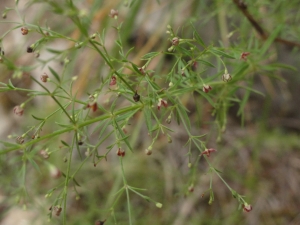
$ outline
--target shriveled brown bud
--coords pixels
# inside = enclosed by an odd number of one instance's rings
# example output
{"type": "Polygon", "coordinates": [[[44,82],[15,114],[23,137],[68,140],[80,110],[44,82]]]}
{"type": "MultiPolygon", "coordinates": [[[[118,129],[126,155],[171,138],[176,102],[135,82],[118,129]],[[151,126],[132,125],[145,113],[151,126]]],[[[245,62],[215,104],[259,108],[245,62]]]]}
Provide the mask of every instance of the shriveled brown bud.
{"type": "Polygon", "coordinates": [[[28,28],[26,27],[21,27],[21,31],[22,35],[27,35],[28,33],[28,28]]]}
{"type": "Polygon", "coordinates": [[[40,78],[42,82],[47,82],[47,81],[49,77],[45,72],[44,74],[42,74],[40,78]]]}

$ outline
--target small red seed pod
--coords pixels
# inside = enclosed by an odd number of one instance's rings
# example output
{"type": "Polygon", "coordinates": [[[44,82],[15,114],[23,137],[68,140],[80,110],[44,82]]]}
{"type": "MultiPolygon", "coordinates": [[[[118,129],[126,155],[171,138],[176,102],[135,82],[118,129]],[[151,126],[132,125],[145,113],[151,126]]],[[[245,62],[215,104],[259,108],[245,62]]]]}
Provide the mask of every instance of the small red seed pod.
{"type": "Polygon", "coordinates": [[[243,211],[246,212],[250,212],[252,210],[252,206],[246,203],[244,204],[243,205],[243,211]]]}
{"type": "Polygon", "coordinates": [[[56,216],[60,216],[62,209],[60,206],[56,206],[55,205],[54,210],[56,216]]]}
{"type": "Polygon", "coordinates": [[[28,33],[28,28],[26,27],[21,27],[21,31],[22,35],[27,35],[28,33]]]}
{"type": "Polygon", "coordinates": [[[203,87],[203,92],[208,93],[211,89],[212,91],[212,87],[209,85],[204,84],[203,87]]]}
{"type": "Polygon", "coordinates": [[[118,148],[117,155],[120,156],[124,157],[125,155],[125,151],[120,148],[118,148]]]}
{"type": "Polygon", "coordinates": [[[87,106],[87,108],[91,108],[93,112],[97,111],[98,107],[97,102],[93,102],[95,103],[89,103],[87,106]]]}
{"type": "Polygon", "coordinates": [[[47,82],[47,81],[49,77],[45,72],[44,74],[42,74],[40,78],[42,82],[47,82]]]}
{"type": "Polygon", "coordinates": [[[117,79],[114,75],[113,77],[112,75],[111,80],[109,85],[112,86],[116,84],[117,83],[117,79]]]}
{"type": "Polygon", "coordinates": [[[144,75],[145,73],[145,71],[143,67],[139,67],[138,69],[141,73],[142,74],[144,75]]]}
{"type": "Polygon", "coordinates": [[[251,54],[248,52],[243,52],[240,57],[241,60],[247,61],[247,56],[251,54]]]}
{"type": "Polygon", "coordinates": [[[173,47],[174,46],[177,46],[179,43],[179,38],[178,37],[174,37],[171,42],[172,42],[173,47]]]}
{"type": "Polygon", "coordinates": [[[13,110],[14,113],[19,116],[22,116],[24,112],[24,110],[21,106],[17,105],[19,106],[15,106],[13,110]]]}

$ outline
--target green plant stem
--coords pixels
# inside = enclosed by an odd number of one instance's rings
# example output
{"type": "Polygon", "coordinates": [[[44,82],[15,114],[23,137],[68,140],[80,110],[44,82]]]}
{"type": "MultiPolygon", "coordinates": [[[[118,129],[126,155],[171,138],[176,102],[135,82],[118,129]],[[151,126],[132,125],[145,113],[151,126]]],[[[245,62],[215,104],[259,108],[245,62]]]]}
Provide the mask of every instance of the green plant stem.
{"type": "Polygon", "coordinates": [[[70,178],[70,171],[72,159],[72,155],[74,146],[76,141],[76,136],[77,134],[75,130],[74,135],[72,145],[69,151],[69,155],[67,171],[65,181],[63,196],[64,205],[63,216],[63,225],[66,225],[67,219],[67,212],[66,214],[67,208],[67,190],[70,178]]]}
{"type": "Polygon", "coordinates": [[[132,225],[132,219],[131,210],[130,201],[129,190],[128,185],[126,180],[123,166],[123,162],[122,157],[120,157],[120,161],[122,174],[124,186],[126,193],[127,199],[127,203],[129,218],[129,224],[132,225]]]}
{"type": "MultiPolygon", "coordinates": [[[[10,148],[5,149],[1,151],[0,150],[0,155],[5,154],[12,151],[17,150],[25,149],[27,147],[46,139],[51,138],[52,138],[61,134],[66,133],[79,128],[84,127],[97,122],[100,121],[105,120],[112,117],[113,116],[109,113],[89,120],[83,121],[85,122],[78,123],[76,127],[69,127],[61,130],[55,131],[52,133],[42,136],[37,139],[32,140],[21,145],[16,145],[10,148]]],[[[143,105],[137,104],[136,105],[127,107],[114,112],[114,116],[121,115],[133,110],[141,108],[140,109],[144,108],[143,107],[143,105]]]]}

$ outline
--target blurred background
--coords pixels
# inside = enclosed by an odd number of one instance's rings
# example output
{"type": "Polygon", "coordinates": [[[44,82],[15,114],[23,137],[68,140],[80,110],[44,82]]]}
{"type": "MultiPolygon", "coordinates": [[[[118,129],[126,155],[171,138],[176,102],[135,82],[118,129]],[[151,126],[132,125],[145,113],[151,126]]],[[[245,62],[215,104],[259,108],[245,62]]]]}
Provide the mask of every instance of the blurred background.
{"type": "MultiPolygon", "coordinates": [[[[105,31],[105,45],[112,55],[118,55],[117,34],[112,26],[116,26],[116,21],[108,16],[112,8],[119,11],[118,21],[123,22],[121,34],[125,50],[135,47],[129,58],[137,65],[142,66],[141,56],[152,51],[166,51],[171,45],[166,32],[168,23],[182,38],[192,38],[191,21],[206,44],[234,49],[241,52],[250,52],[248,59],[252,65],[252,70],[248,72],[253,79],[253,88],[261,92],[264,96],[251,92],[244,108],[243,118],[238,116],[239,104],[232,104],[228,111],[226,129],[220,142],[216,141],[218,133],[210,104],[204,98],[198,98],[196,106],[188,95],[181,98],[190,112],[189,117],[193,126],[192,133],[196,135],[208,134],[204,138],[207,147],[218,150],[207,159],[221,172],[223,179],[252,205],[253,210],[247,213],[238,208],[239,204],[219,177],[210,173],[208,164],[202,157],[194,170],[188,168],[187,146],[188,136],[182,126],[172,121],[169,127],[175,131],[171,134],[172,144],[166,135],[160,136],[153,147],[153,152],[151,156],[145,154],[145,150],[151,143],[142,113],[136,113],[126,127],[134,152],[126,152],[124,159],[125,175],[130,186],[148,189],[143,193],[163,205],[161,209],[132,192],[130,198],[134,224],[159,224],[163,225],[202,224],[226,225],[239,224],[284,224],[295,225],[300,224],[300,196],[298,192],[300,184],[300,104],[299,47],[276,42],[272,43],[266,54],[260,56],[259,52],[265,41],[256,31],[234,2],[230,0],[185,1],[173,0],[155,1],[151,0],[141,1],[137,0],[129,7],[131,2],[121,1],[100,1],[85,0],[74,2],[89,28],[90,33],[105,31]],[[209,204],[209,191],[211,176],[214,199],[213,204],[209,204]]],[[[61,74],[65,57],[72,59],[65,76],[78,77],[72,88],[77,91],[77,99],[87,99],[90,92],[108,75],[108,68],[96,51],[86,47],[77,51],[69,50],[74,46],[74,42],[58,39],[45,43],[38,58],[26,52],[26,48],[41,37],[33,31],[24,37],[16,27],[22,22],[15,11],[10,11],[0,24],[0,36],[11,30],[1,41],[1,48],[5,55],[16,67],[0,64],[0,82],[7,83],[9,78],[16,87],[39,89],[30,79],[30,75],[38,78],[44,72],[49,73],[48,65],[61,74]],[[55,49],[64,53],[57,56],[46,49],[55,49]]],[[[45,163],[43,159],[37,160],[40,173],[30,163],[26,169],[25,181],[28,196],[24,195],[22,154],[18,151],[0,156],[0,225],[47,224],[49,209],[54,199],[44,197],[48,191],[64,180],[59,171],[65,171],[66,165],[63,160],[67,153],[58,150],[62,144],[55,140],[40,146],[55,151],[45,163]]],[[[106,220],[105,224],[128,224],[126,195],[121,195],[112,212],[110,208],[114,202],[117,190],[123,185],[120,166],[116,155],[112,152],[107,161],[101,161],[95,168],[92,161],[85,164],[75,178],[81,187],[70,188],[68,199],[68,224],[93,224],[98,220],[106,220]]],[[[284,25],[278,37],[300,44],[300,23],[299,1],[265,0],[244,0],[248,11],[269,35],[278,25],[284,25]]],[[[30,115],[44,116],[56,109],[56,105],[51,98],[37,97],[28,103],[22,118],[13,114],[13,108],[27,100],[29,96],[20,92],[0,92],[0,134],[1,140],[10,141],[23,133],[36,122],[30,115]]],[[[20,1],[18,6],[21,17],[28,23],[45,27],[76,40],[81,38],[80,32],[66,16],[66,12],[55,13],[47,1],[20,1]]],[[[155,58],[148,67],[158,74],[167,74],[176,59],[164,56],[155,58]]],[[[43,130],[43,135],[55,131],[54,121],[61,121],[61,115],[57,115],[43,130]]],[[[2,0],[0,4],[1,13],[7,7],[14,7],[14,1],[2,0]]],[[[105,107],[111,96],[107,94],[99,96],[98,103],[105,107]]],[[[62,224],[61,218],[54,215],[50,224],[62,224]]],[[[218,73],[220,66],[203,72],[210,74],[218,73]]],[[[237,90],[236,96],[242,98],[246,94],[245,90],[237,90]]],[[[104,154],[106,146],[111,144],[108,139],[99,151],[104,154]]],[[[235,64],[229,62],[229,71],[234,70],[235,64]]],[[[200,154],[192,149],[194,160],[200,154]]],[[[71,140],[67,133],[60,139],[71,140]]],[[[80,163],[80,159],[75,157],[73,164],[80,163]]]]}

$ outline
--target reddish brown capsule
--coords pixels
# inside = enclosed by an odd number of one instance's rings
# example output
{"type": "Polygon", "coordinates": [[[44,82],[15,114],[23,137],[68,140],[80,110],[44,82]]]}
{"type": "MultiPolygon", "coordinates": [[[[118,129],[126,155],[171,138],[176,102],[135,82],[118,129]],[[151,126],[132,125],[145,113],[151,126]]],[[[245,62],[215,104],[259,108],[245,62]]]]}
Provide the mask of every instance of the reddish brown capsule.
{"type": "Polygon", "coordinates": [[[142,74],[144,75],[145,73],[145,71],[143,67],[139,67],[138,69],[141,73],[142,74]]]}
{"type": "Polygon", "coordinates": [[[62,209],[60,206],[56,206],[55,205],[54,210],[56,216],[60,216],[62,209]]]}
{"type": "Polygon", "coordinates": [[[98,108],[97,103],[98,102],[93,102],[95,103],[89,103],[87,106],[87,108],[91,108],[94,113],[98,108]]]}
{"type": "Polygon", "coordinates": [[[27,35],[28,33],[28,28],[26,27],[21,27],[21,31],[22,35],[27,35]]]}
{"type": "Polygon", "coordinates": [[[205,155],[208,157],[209,157],[211,152],[215,152],[218,151],[212,148],[208,149],[204,149],[206,150],[204,151],[200,154],[200,156],[205,155]]]}
{"type": "Polygon", "coordinates": [[[161,99],[158,100],[157,109],[160,110],[161,106],[167,107],[168,105],[167,101],[163,99],[159,98],[161,99]]]}
{"type": "Polygon", "coordinates": [[[151,155],[152,154],[152,150],[150,149],[146,149],[145,152],[146,155],[151,155]]]}
{"type": "Polygon", "coordinates": [[[243,52],[240,57],[240,59],[246,61],[247,60],[247,56],[251,54],[248,52],[243,52]]]}
{"type": "Polygon", "coordinates": [[[118,148],[117,155],[120,156],[124,157],[125,155],[125,151],[120,148],[118,148]]]}
{"type": "Polygon", "coordinates": [[[34,49],[30,46],[28,46],[27,49],[27,53],[33,53],[34,51],[34,49]]]}
{"type": "Polygon", "coordinates": [[[243,205],[243,211],[246,212],[250,212],[252,210],[252,206],[246,203],[243,205]]]}
{"type": "Polygon", "coordinates": [[[13,110],[14,113],[19,116],[22,116],[24,112],[24,110],[21,106],[17,105],[19,106],[15,106],[13,110]]]}
{"type": "Polygon", "coordinates": [[[140,100],[140,95],[136,93],[138,92],[136,91],[133,97],[134,101],[137,102],[140,100]]]}
{"type": "Polygon", "coordinates": [[[115,85],[117,82],[117,78],[114,76],[111,77],[110,86],[111,86],[115,85]]]}
{"type": "Polygon", "coordinates": [[[172,42],[173,47],[174,46],[177,46],[179,43],[179,38],[178,37],[174,37],[171,42],[172,42]]]}
{"type": "Polygon", "coordinates": [[[16,143],[21,144],[25,143],[24,142],[24,138],[22,136],[18,136],[16,139],[16,143]]]}
{"type": "Polygon", "coordinates": [[[45,72],[44,74],[42,74],[40,78],[42,82],[47,82],[47,81],[49,77],[45,72]]]}
{"type": "Polygon", "coordinates": [[[203,92],[208,93],[211,89],[212,91],[212,87],[209,85],[204,84],[203,87],[203,92]]]}

